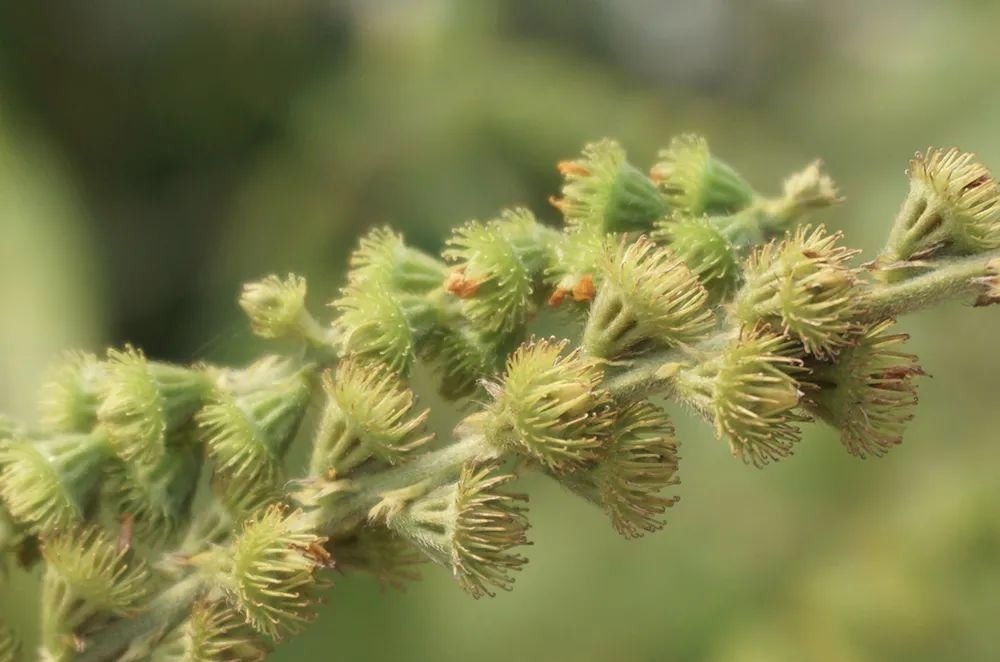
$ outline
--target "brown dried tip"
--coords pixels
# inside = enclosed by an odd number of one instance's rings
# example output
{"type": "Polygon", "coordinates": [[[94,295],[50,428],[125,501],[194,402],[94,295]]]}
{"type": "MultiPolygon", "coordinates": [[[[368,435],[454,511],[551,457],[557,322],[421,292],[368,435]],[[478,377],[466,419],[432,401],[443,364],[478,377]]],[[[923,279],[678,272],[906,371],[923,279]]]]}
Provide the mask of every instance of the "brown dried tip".
{"type": "Polygon", "coordinates": [[[482,281],[477,281],[466,278],[464,272],[464,268],[458,268],[450,272],[445,282],[445,287],[447,291],[462,299],[466,299],[471,298],[476,295],[482,284],[482,281]]]}
{"type": "Polygon", "coordinates": [[[573,297],[575,301],[580,302],[591,301],[594,297],[596,293],[596,288],[594,284],[593,279],[590,275],[583,275],[572,288],[573,297]]]}
{"type": "Polygon", "coordinates": [[[564,176],[568,175],[585,176],[590,175],[590,170],[578,161],[565,160],[558,162],[557,167],[558,171],[564,176]]]}

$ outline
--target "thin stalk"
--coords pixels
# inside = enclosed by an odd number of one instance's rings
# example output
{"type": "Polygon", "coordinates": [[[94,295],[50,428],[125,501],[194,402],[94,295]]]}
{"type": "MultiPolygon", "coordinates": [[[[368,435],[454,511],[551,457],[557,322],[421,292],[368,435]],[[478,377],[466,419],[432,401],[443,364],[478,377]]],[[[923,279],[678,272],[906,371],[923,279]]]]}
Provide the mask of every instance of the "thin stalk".
{"type": "Polygon", "coordinates": [[[164,591],[152,603],[148,611],[133,618],[120,620],[95,634],[92,640],[87,641],[86,649],[75,658],[76,662],[102,662],[115,659],[135,641],[154,632],[167,633],[181,623],[188,615],[192,606],[204,587],[204,578],[199,574],[192,574],[164,591]]]}
{"type": "Polygon", "coordinates": [[[990,263],[1000,258],[1000,251],[993,251],[982,254],[943,262],[928,272],[902,281],[874,285],[864,298],[869,319],[883,319],[913,312],[952,299],[960,299],[974,295],[982,288],[977,279],[990,274],[990,263]]]}

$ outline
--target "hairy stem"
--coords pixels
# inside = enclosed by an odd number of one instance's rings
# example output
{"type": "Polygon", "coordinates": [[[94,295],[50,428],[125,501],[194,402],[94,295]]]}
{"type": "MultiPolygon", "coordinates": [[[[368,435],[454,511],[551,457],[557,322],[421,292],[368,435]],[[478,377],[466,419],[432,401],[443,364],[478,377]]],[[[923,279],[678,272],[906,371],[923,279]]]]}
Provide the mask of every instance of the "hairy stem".
{"type": "Polygon", "coordinates": [[[93,640],[89,641],[86,649],[76,658],[77,662],[101,662],[115,659],[134,642],[154,632],[168,632],[184,620],[204,586],[204,578],[198,574],[193,574],[178,582],[167,589],[154,600],[148,611],[134,618],[120,620],[96,634],[93,640]]]}
{"type": "Polygon", "coordinates": [[[883,319],[913,312],[950,299],[961,299],[977,293],[981,287],[976,279],[989,275],[991,262],[1000,259],[1000,251],[992,251],[974,256],[942,262],[931,271],[902,281],[872,286],[866,297],[866,308],[871,319],[883,319]]]}

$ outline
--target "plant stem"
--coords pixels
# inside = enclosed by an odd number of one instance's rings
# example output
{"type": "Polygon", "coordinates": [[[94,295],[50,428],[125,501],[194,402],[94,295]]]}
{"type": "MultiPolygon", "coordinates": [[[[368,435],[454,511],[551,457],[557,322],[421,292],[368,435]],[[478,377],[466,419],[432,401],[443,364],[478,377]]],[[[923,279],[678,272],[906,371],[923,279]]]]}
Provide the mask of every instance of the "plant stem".
{"type": "Polygon", "coordinates": [[[909,313],[951,299],[960,299],[977,293],[981,286],[975,279],[991,274],[990,262],[1000,259],[1000,250],[944,262],[929,272],[898,282],[874,285],[865,297],[867,314],[870,319],[883,319],[909,313]]]}
{"type": "Polygon", "coordinates": [[[199,574],[192,574],[164,591],[152,603],[149,610],[134,618],[125,618],[96,633],[93,639],[87,642],[87,648],[76,658],[76,662],[102,662],[115,659],[134,642],[155,631],[168,632],[179,624],[189,613],[192,605],[203,589],[205,579],[199,574]]]}
{"type": "Polygon", "coordinates": [[[469,436],[392,469],[353,480],[347,490],[335,493],[332,498],[325,498],[313,515],[318,523],[320,529],[328,532],[336,526],[338,522],[365,515],[382,500],[383,495],[403,489],[418,483],[424,483],[428,490],[438,486],[458,473],[463,465],[469,462],[496,458],[498,453],[482,436],[469,436]]]}

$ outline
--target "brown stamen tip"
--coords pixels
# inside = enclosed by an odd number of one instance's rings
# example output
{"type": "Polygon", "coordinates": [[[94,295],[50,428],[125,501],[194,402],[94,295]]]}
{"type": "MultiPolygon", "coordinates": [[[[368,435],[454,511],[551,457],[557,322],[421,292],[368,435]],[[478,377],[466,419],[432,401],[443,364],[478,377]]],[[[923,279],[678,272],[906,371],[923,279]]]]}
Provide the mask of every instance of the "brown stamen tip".
{"type": "Polygon", "coordinates": [[[585,176],[590,174],[589,170],[578,162],[574,161],[561,161],[557,164],[557,168],[560,173],[565,176],[585,176]]]}
{"type": "Polygon", "coordinates": [[[445,282],[445,286],[446,290],[462,299],[467,299],[473,297],[478,291],[481,285],[481,281],[474,281],[466,278],[463,269],[459,268],[451,272],[448,276],[445,282]]]}
{"type": "Polygon", "coordinates": [[[120,525],[120,530],[116,546],[118,552],[123,553],[129,550],[132,544],[134,532],[134,517],[130,512],[122,517],[120,525]]]}
{"type": "Polygon", "coordinates": [[[566,199],[554,196],[550,196],[548,200],[551,205],[560,211],[564,213],[565,200],[566,199]]]}
{"type": "Polygon", "coordinates": [[[558,307],[564,300],[568,293],[566,289],[559,287],[557,287],[548,299],[547,304],[551,307],[558,307]]]}
{"type": "Polygon", "coordinates": [[[591,301],[594,297],[596,293],[596,289],[592,277],[588,274],[579,279],[577,283],[573,286],[572,292],[574,300],[580,302],[591,301]]]}

